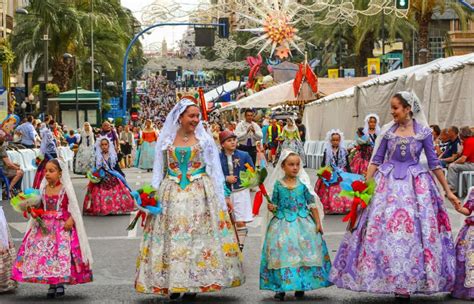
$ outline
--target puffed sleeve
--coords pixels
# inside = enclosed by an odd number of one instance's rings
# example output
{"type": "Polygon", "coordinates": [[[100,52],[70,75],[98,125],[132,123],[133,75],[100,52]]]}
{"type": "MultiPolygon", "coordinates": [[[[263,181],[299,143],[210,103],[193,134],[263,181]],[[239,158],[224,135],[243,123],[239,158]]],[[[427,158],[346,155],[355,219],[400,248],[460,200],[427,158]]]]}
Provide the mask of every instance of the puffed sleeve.
{"type": "Polygon", "coordinates": [[[441,164],[439,159],[438,158],[434,147],[433,138],[431,134],[430,134],[423,139],[423,147],[427,158],[428,164],[430,170],[440,169],[441,168],[441,164]]]}
{"type": "Polygon", "coordinates": [[[383,137],[377,151],[373,158],[371,162],[371,164],[377,165],[381,165],[383,163],[385,156],[388,144],[388,139],[385,137],[383,137]]]}

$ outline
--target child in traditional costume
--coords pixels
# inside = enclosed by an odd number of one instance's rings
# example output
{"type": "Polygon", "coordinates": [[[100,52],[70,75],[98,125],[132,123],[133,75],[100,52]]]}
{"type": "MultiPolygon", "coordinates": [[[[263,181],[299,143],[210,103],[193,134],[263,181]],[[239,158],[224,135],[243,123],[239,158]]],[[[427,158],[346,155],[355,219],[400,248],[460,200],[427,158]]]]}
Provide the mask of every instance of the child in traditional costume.
{"type": "Polygon", "coordinates": [[[324,216],[323,207],[318,197],[310,186],[310,179],[302,167],[299,155],[292,150],[284,150],[276,167],[268,183],[269,189],[273,194],[268,209],[274,213],[267,228],[261,257],[260,276],[260,289],[276,291],[275,298],[283,301],[286,292],[295,291],[295,295],[298,299],[304,296],[303,292],[330,286],[329,277],[331,263],[326,244],[322,236],[322,220],[324,216]]]}
{"type": "Polygon", "coordinates": [[[90,180],[84,200],[84,205],[83,212],[87,215],[98,215],[127,214],[131,212],[135,209],[134,201],[131,195],[131,191],[118,165],[116,151],[111,140],[107,137],[100,137],[96,143],[96,167],[93,172],[89,172],[87,175],[90,180]]]}
{"type": "Polygon", "coordinates": [[[248,231],[246,227],[246,223],[253,221],[252,206],[250,191],[250,189],[242,187],[241,184],[240,173],[247,170],[246,165],[254,168],[253,161],[248,153],[237,149],[237,136],[232,132],[227,130],[220,133],[219,137],[222,148],[220,155],[220,163],[224,174],[227,187],[231,190],[231,199],[233,206],[233,211],[239,236],[241,250],[243,249],[244,241],[248,231]]]}
{"type": "Polygon", "coordinates": [[[266,168],[267,164],[266,153],[264,146],[263,146],[261,141],[257,141],[256,144],[257,153],[256,162],[255,166],[258,168],[266,168]]]}
{"type": "Polygon", "coordinates": [[[377,136],[380,134],[379,118],[378,115],[372,113],[366,116],[364,121],[365,123],[362,134],[356,137],[356,144],[354,155],[350,163],[351,172],[353,173],[365,175],[370,161],[377,136]]]}
{"type": "Polygon", "coordinates": [[[452,291],[455,280],[455,251],[448,214],[444,205],[444,200],[433,177],[434,174],[445,191],[448,198],[455,207],[459,208],[459,200],[449,188],[434,149],[431,130],[422,111],[420,102],[414,93],[404,91],[396,94],[391,100],[391,110],[394,121],[384,126],[375,146],[375,153],[368,168],[367,181],[374,177],[376,185],[375,191],[368,205],[361,204],[360,212],[355,225],[351,227],[344,237],[334,261],[330,279],[339,288],[375,293],[393,294],[401,298],[407,298],[416,293],[428,294],[452,291]],[[429,170],[421,165],[422,149],[426,155],[429,170]]]}
{"type": "Polygon", "coordinates": [[[50,121],[48,127],[46,124],[42,123],[40,127],[41,144],[40,147],[40,156],[36,158],[39,163],[35,175],[33,184],[33,188],[38,189],[40,186],[45,174],[45,167],[49,160],[53,159],[58,157],[57,148],[57,141],[52,132],[50,127],[56,123],[54,121],[50,121]]]}
{"type": "Polygon", "coordinates": [[[95,165],[95,149],[94,151],[95,143],[95,136],[91,126],[88,122],[83,123],[83,128],[80,132],[80,140],[78,149],[77,153],[75,157],[75,162],[74,171],[76,174],[80,174],[84,175],[88,172],[94,169],[95,165]]]}
{"type": "Polygon", "coordinates": [[[0,293],[9,291],[14,289],[17,287],[17,283],[11,279],[13,262],[16,256],[15,248],[3,210],[2,206],[0,206],[0,293]]]}
{"type": "Polygon", "coordinates": [[[199,293],[220,291],[225,288],[240,286],[244,281],[242,257],[228,213],[224,193],[224,177],[220,163],[218,149],[212,137],[205,131],[201,121],[199,109],[192,100],[185,98],[176,104],[167,117],[157,144],[152,184],[157,191],[162,210],[161,214],[154,216],[148,215],[142,240],[135,283],[137,292],[170,295],[170,299],[178,299],[183,292],[186,298],[193,298],[199,293]]]}
{"type": "Polygon", "coordinates": [[[299,130],[293,118],[288,118],[287,123],[285,127],[283,127],[282,135],[282,142],[279,148],[281,152],[282,150],[288,149],[297,153],[300,157],[302,161],[302,165],[305,166],[305,156],[303,144],[300,135],[299,130]]]}
{"type": "Polygon", "coordinates": [[[343,144],[344,139],[344,135],[339,129],[333,129],[326,133],[326,141],[323,154],[322,167],[323,174],[320,174],[315,187],[315,191],[318,195],[324,207],[325,214],[342,214],[346,213],[350,210],[352,203],[351,199],[339,195],[341,191],[340,183],[341,181],[340,172],[350,172],[348,157],[348,153],[343,144]],[[329,172],[327,177],[325,174],[329,172]]]}
{"type": "Polygon", "coordinates": [[[456,271],[454,287],[452,293],[452,297],[474,301],[474,214],[473,216],[474,208],[474,187],[470,189],[464,207],[458,208],[458,212],[468,217],[464,220],[464,224],[458,235],[456,243],[456,271]]]}
{"type": "Polygon", "coordinates": [[[74,189],[68,173],[67,164],[52,158],[45,166],[46,173],[40,187],[40,198],[35,214],[41,218],[42,226],[37,219],[31,219],[26,233],[24,237],[13,266],[13,279],[19,282],[46,284],[50,285],[47,295],[49,299],[66,294],[64,284],[74,285],[92,282],[92,257],[88,241],[74,189]]]}

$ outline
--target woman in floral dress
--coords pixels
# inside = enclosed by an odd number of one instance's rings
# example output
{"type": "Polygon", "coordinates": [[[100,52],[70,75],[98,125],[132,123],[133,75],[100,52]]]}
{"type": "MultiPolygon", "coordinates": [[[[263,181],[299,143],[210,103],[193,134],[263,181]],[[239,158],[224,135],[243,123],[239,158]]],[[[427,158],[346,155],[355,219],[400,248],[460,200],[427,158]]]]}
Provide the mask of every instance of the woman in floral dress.
{"type": "Polygon", "coordinates": [[[244,281],[242,265],[242,256],[235,236],[235,232],[228,216],[223,184],[224,178],[220,164],[218,150],[211,136],[204,130],[200,117],[199,109],[194,102],[188,99],[182,99],[168,115],[157,145],[152,184],[158,191],[158,196],[162,206],[162,214],[155,216],[149,215],[145,224],[145,232],[142,240],[135,283],[137,292],[169,295],[171,299],[179,298],[181,293],[185,293],[184,297],[193,298],[198,293],[218,291],[226,288],[240,286],[244,281]]]}
{"type": "Polygon", "coordinates": [[[75,157],[75,161],[74,172],[77,174],[85,174],[89,171],[93,169],[95,165],[95,157],[94,159],[95,153],[94,149],[95,143],[95,137],[92,128],[88,122],[85,122],[82,129],[80,133],[80,140],[79,147],[77,153],[75,157]]]}
{"type": "Polygon", "coordinates": [[[135,209],[134,201],[131,195],[131,191],[118,165],[116,151],[111,140],[107,137],[102,137],[97,140],[96,147],[96,167],[94,171],[95,177],[99,177],[100,181],[98,182],[91,180],[88,185],[86,195],[84,199],[84,205],[83,212],[87,215],[98,215],[100,216],[116,214],[128,214],[135,209]]]}
{"type": "Polygon", "coordinates": [[[403,91],[397,94],[391,99],[391,112],[394,120],[384,127],[375,147],[376,152],[368,168],[367,179],[374,177],[377,186],[374,194],[368,206],[360,211],[358,223],[352,231],[347,232],[340,246],[333,264],[330,278],[335,285],[341,288],[364,292],[395,294],[403,299],[417,293],[428,294],[451,291],[455,280],[455,252],[448,215],[436,183],[429,171],[420,164],[423,149],[427,158],[429,168],[443,187],[448,198],[455,207],[459,207],[460,201],[449,188],[434,149],[431,131],[427,124],[418,99],[413,93],[403,91]]]}
{"type": "Polygon", "coordinates": [[[65,295],[64,283],[70,285],[87,283],[92,281],[92,256],[77,200],[69,175],[66,163],[53,159],[47,163],[45,177],[41,185],[41,202],[38,208],[43,210],[41,217],[48,232],[43,232],[37,221],[32,219],[18,251],[18,255],[13,266],[12,277],[15,281],[50,285],[48,290],[47,297],[52,298],[65,295]]]}

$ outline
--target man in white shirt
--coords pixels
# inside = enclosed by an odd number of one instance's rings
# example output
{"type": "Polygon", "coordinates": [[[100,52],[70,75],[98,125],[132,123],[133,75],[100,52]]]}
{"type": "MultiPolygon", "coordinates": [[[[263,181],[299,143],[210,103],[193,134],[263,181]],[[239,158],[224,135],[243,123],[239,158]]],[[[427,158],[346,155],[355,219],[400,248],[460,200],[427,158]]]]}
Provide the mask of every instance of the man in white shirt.
{"type": "Polygon", "coordinates": [[[253,121],[254,117],[254,113],[252,109],[247,109],[244,114],[245,116],[245,120],[240,122],[237,126],[235,132],[236,133],[239,145],[237,149],[245,151],[250,155],[254,163],[256,162],[256,142],[261,141],[263,136],[262,131],[258,124],[253,121]]]}

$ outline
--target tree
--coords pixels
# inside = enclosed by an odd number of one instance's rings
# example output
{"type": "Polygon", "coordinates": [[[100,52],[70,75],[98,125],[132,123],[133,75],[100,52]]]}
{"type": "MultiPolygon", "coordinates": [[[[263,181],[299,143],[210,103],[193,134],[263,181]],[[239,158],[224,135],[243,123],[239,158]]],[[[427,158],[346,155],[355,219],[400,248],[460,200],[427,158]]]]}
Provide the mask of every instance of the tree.
{"type": "MultiPolygon", "coordinates": [[[[418,30],[418,50],[424,49],[429,50],[429,27],[433,16],[435,12],[444,13],[447,9],[451,9],[455,12],[459,19],[462,30],[467,28],[468,20],[474,20],[474,14],[470,13],[465,7],[458,2],[442,0],[411,0],[410,5],[410,14],[416,23],[418,30]]],[[[418,52],[418,62],[421,64],[428,62],[428,52],[418,52]]]]}
{"type": "MultiPolygon", "coordinates": [[[[42,73],[44,64],[44,45],[42,39],[44,33],[48,30],[49,38],[49,56],[48,60],[53,80],[60,88],[62,92],[70,87],[70,80],[73,74],[73,68],[72,63],[66,63],[63,59],[63,54],[67,52],[75,55],[77,59],[78,69],[83,86],[87,87],[90,83],[90,66],[87,62],[90,57],[90,32],[91,23],[94,28],[95,51],[94,60],[103,67],[103,71],[113,80],[119,80],[121,75],[121,66],[125,49],[135,32],[136,20],[130,11],[122,7],[119,0],[79,0],[72,1],[62,0],[31,0],[27,8],[29,15],[18,15],[17,22],[12,35],[12,46],[16,56],[16,67],[25,60],[27,64],[34,66],[34,80],[42,73]],[[94,7],[93,13],[91,13],[91,1],[94,7]]],[[[143,55],[139,42],[134,49],[131,55],[140,58],[139,63],[143,55]]]]}
{"type": "MultiPolygon", "coordinates": [[[[327,65],[331,65],[329,62],[336,56],[338,65],[354,66],[356,70],[356,75],[365,75],[364,67],[367,65],[367,58],[373,57],[373,50],[378,43],[382,40],[383,32],[385,30],[386,42],[401,40],[408,43],[411,39],[411,34],[414,27],[410,20],[397,17],[393,14],[387,14],[382,19],[382,11],[378,14],[373,16],[368,16],[360,15],[358,25],[352,26],[346,23],[340,23],[335,25],[325,26],[319,26],[314,29],[312,33],[312,37],[307,37],[317,44],[323,45],[323,61],[327,65]]],[[[356,9],[362,10],[368,6],[369,0],[357,0],[353,2],[356,9]]]]}

